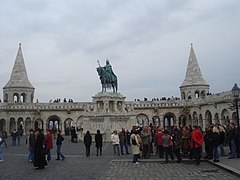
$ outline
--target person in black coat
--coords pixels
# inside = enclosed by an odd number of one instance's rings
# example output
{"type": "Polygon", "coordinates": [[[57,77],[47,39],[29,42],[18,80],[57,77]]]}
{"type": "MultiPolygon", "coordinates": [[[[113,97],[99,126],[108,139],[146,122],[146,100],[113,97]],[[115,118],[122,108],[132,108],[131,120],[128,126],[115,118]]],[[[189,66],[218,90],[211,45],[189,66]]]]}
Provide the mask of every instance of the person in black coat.
{"type": "Polygon", "coordinates": [[[100,130],[97,130],[97,134],[95,136],[95,140],[97,151],[97,157],[99,154],[99,150],[100,152],[100,157],[102,154],[102,150],[103,142],[103,138],[101,134],[100,135],[100,130]]]}
{"type": "Polygon", "coordinates": [[[206,132],[205,136],[204,134],[205,147],[206,157],[205,155],[204,159],[212,159],[213,157],[213,144],[212,146],[213,138],[213,133],[211,125],[206,132]]]}
{"type": "Polygon", "coordinates": [[[47,162],[45,158],[44,145],[44,139],[45,139],[44,135],[41,130],[42,129],[37,129],[35,132],[36,139],[35,143],[34,152],[34,164],[33,162],[34,167],[37,167],[37,169],[44,169],[44,166],[48,165],[47,164],[47,162]]]}
{"type": "Polygon", "coordinates": [[[86,156],[89,157],[90,155],[90,149],[92,142],[92,137],[89,131],[87,131],[85,136],[84,137],[84,144],[86,148],[86,156]]]}

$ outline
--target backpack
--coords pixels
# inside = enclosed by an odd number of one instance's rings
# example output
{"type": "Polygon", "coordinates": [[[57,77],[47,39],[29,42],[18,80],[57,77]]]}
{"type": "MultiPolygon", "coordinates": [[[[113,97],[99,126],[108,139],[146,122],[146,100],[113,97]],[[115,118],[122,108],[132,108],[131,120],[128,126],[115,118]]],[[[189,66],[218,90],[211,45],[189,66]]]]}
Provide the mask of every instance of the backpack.
{"type": "Polygon", "coordinates": [[[132,145],[137,145],[137,143],[135,137],[135,135],[133,139],[131,139],[132,143],[132,145]]]}

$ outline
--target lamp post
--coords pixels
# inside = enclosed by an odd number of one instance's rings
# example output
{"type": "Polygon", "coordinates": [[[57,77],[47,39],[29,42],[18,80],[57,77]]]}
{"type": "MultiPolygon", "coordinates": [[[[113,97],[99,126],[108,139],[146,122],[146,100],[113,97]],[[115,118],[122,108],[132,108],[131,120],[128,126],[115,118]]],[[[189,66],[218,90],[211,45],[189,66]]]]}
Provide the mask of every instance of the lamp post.
{"type": "Polygon", "coordinates": [[[239,128],[239,117],[238,104],[240,93],[240,89],[237,85],[237,83],[235,83],[235,84],[231,91],[234,99],[236,109],[237,119],[237,125],[239,128]]]}

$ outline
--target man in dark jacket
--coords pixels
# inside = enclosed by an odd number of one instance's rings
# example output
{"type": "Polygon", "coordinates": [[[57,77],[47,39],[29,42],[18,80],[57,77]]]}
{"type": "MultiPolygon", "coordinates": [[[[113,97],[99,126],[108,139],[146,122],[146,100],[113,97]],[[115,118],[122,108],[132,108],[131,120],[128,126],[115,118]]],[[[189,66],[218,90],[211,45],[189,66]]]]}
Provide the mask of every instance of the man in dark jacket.
{"type": "Polygon", "coordinates": [[[97,130],[97,134],[95,136],[95,140],[97,151],[97,157],[99,154],[99,150],[100,152],[100,157],[102,154],[102,150],[103,142],[103,138],[101,134],[100,135],[100,130],[97,130]]]}
{"type": "Polygon", "coordinates": [[[62,143],[64,140],[64,139],[61,134],[61,130],[57,130],[57,137],[56,141],[57,149],[57,159],[55,160],[60,160],[60,156],[62,159],[63,161],[65,158],[65,156],[63,155],[61,151],[62,143]]]}
{"type": "Polygon", "coordinates": [[[92,137],[89,131],[87,131],[85,136],[84,137],[84,144],[86,148],[86,156],[89,157],[90,155],[90,149],[92,142],[92,137]]]}
{"type": "Polygon", "coordinates": [[[34,154],[35,140],[35,135],[33,129],[30,129],[29,132],[30,134],[28,139],[29,147],[29,153],[28,160],[31,162],[33,162],[34,158],[34,154]]]}

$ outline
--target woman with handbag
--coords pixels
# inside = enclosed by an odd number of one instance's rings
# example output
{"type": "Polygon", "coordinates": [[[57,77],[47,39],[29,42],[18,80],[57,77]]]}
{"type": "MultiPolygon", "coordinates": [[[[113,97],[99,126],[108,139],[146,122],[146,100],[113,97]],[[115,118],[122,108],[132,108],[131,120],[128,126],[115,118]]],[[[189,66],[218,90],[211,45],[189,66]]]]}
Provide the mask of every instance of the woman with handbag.
{"type": "Polygon", "coordinates": [[[139,135],[137,130],[133,130],[133,134],[130,136],[130,140],[132,149],[133,159],[133,163],[135,164],[139,164],[140,151],[141,143],[141,139],[139,135]]]}

